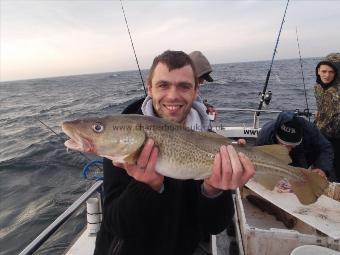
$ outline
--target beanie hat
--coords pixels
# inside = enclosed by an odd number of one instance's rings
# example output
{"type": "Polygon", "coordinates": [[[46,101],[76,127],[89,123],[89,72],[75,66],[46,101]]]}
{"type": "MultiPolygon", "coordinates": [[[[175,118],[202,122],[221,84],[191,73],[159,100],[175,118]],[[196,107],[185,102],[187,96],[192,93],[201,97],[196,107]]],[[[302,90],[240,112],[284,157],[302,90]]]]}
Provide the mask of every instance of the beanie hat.
{"type": "Polygon", "coordinates": [[[189,54],[189,55],[193,63],[197,73],[197,77],[199,78],[203,78],[205,80],[209,82],[212,82],[213,80],[211,76],[209,75],[212,71],[211,65],[210,64],[206,57],[199,51],[194,51],[189,54]]]}
{"type": "Polygon", "coordinates": [[[276,137],[279,142],[285,145],[290,145],[295,146],[299,145],[302,141],[302,129],[297,119],[294,117],[293,119],[282,124],[278,129],[276,133],[276,137]]]}

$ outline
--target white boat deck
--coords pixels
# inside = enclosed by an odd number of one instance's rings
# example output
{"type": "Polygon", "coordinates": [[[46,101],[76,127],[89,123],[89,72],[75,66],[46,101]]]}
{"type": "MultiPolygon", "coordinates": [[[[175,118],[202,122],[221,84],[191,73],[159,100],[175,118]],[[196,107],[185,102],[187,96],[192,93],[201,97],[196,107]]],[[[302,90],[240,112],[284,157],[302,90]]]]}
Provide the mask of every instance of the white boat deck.
{"type": "Polygon", "coordinates": [[[68,255],[93,255],[95,247],[96,235],[94,234],[90,234],[87,228],[86,227],[82,233],[81,233],[79,237],[71,247],[65,254],[68,255]]]}

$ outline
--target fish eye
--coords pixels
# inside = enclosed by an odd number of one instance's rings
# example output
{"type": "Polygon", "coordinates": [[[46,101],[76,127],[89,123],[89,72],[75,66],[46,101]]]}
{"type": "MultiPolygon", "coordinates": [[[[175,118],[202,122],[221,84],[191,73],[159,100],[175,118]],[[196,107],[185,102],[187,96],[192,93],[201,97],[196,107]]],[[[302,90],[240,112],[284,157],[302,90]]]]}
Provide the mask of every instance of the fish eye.
{"type": "Polygon", "coordinates": [[[99,133],[101,133],[104,129],[104,125],[102,123],[98,122],[94,123],[96,124],[93,124],[92,128],[94,132],[99,133]]]}

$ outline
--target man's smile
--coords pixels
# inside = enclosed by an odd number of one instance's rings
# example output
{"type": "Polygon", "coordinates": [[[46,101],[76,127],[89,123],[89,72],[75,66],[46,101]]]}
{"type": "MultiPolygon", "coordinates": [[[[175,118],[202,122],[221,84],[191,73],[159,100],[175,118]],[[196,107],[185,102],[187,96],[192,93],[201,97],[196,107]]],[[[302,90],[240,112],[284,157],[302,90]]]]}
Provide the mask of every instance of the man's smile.
{"type": "Polygon", "coordinates": [[[174,105],[170,104],[163,104],[163,105],[167,110],[171,112],[175,112],[181,109],[183,105],[177,105],[179,104],[174,105]]]}

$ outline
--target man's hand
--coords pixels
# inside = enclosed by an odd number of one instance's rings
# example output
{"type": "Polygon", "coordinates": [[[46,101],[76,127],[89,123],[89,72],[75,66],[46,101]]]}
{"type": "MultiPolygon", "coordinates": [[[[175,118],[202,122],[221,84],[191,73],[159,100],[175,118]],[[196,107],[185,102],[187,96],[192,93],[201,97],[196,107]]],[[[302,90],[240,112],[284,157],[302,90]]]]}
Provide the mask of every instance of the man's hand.
{"type": "Polygon", "coordinates": [[[325,178],[327,178],[327,177],[325,173],[322,169],[316,168],[317,169],[312,169],[312,172],[316,172],[317,173],[321,176],[325,178]]]}
{"type": "Polygon", "coordinates": [[[247,143],[245,139],[242,138],[237,140],[238,145],[246,145],[247,143]]]}
{"type": "Polygon", "coordinates": [[[128,164],[130,163],[118,164],[113,162],[114,165],[121,167],[126,170],[127,174],[129,175],[138,181],[142,182],[148,185],[153,189],[158,192],[160,191],[163,184],[164,177],[155,171],[156,164],[158,155],[158,149],[154,145],[154,141],[151,139],[149,139],[143,148],[136,163],[137,164],[128,164]]]}
{"type": "Polygon", "coordinates": [[[207,195],[216,195],[222,190],[236,189],[237,188],[244,185],[254,175],[255,171],[254,166],[248,157],[242,153],[237,153],[234,148],[230,145],[226,146],[221,146],[220,152],[215,155],[215,157],[212,168],[212,175],[208,178],[204,180],[203,186],[204,190],[207,195]]]}

